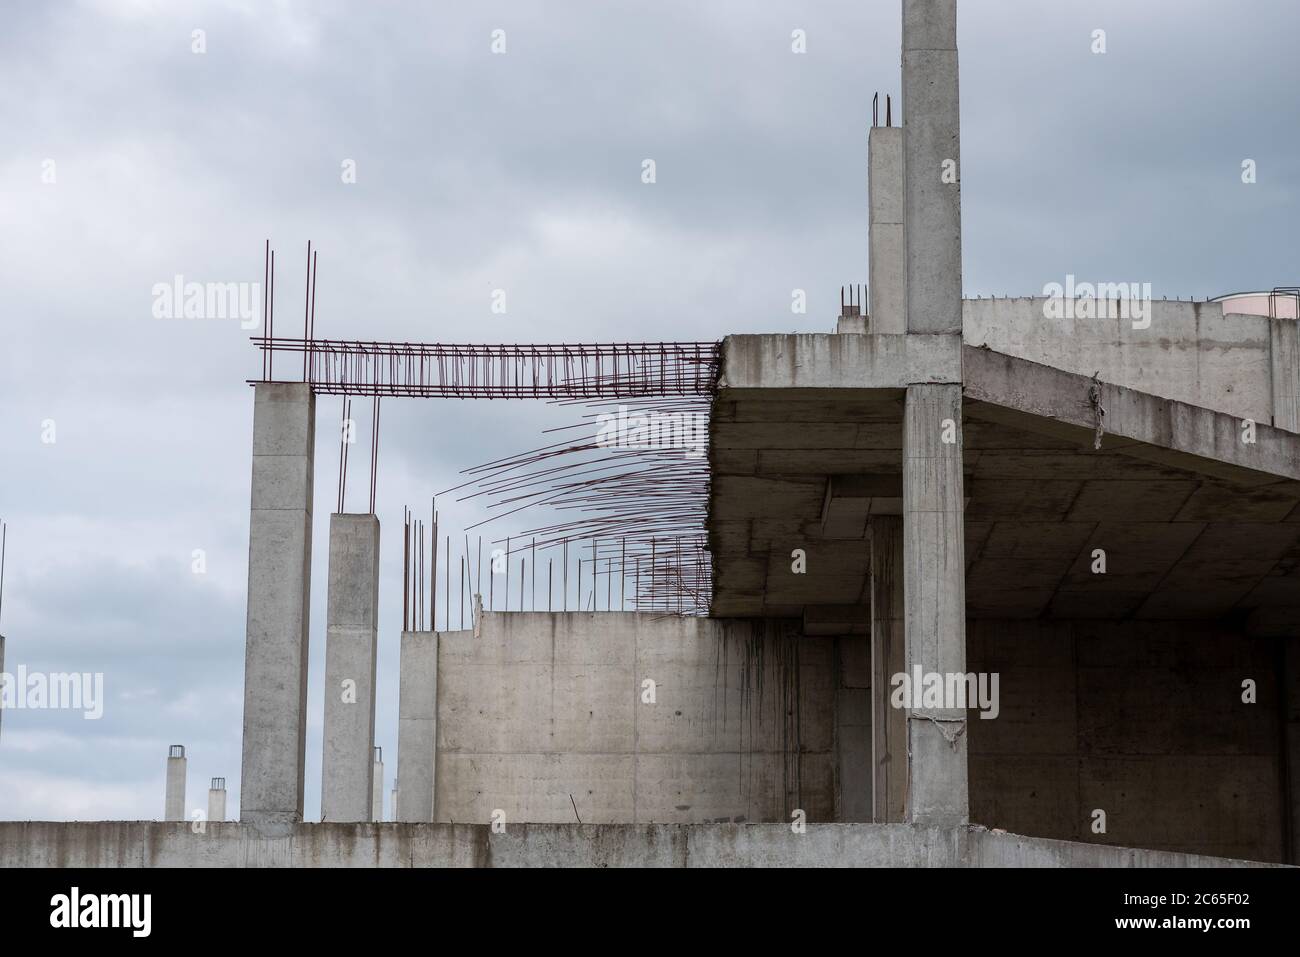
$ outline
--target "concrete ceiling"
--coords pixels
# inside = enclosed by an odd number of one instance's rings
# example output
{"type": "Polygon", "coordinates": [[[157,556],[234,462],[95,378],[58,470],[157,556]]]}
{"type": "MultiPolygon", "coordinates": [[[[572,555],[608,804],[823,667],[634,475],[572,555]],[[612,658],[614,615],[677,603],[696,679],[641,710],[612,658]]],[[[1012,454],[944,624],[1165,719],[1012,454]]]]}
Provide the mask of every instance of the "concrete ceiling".
{"type": "MultiPolygon", "coordinates": [[[[1230,467],[1111,435],[1094,451],[1092,431],[1004,403],[981,401],[968,393],[963,419],[965,458],[967,605],[971,618],[1201,619],[1240,616],[1261,633],[1300,633],[1300,480],[1230,467]],[[1093,549],[1106,550],[1106,574],[1093,574],[1093,549]]],[[[804,618],[808,633],[868,632],[868,515],[901,513],[902,389],[840,389],[834,393],[722,388],[714,407],[711,429],[710,545],[715,563],[712,615],[804,618]],[[807,573],[792,572],[793,549],[807,552],[807,573]]]]}

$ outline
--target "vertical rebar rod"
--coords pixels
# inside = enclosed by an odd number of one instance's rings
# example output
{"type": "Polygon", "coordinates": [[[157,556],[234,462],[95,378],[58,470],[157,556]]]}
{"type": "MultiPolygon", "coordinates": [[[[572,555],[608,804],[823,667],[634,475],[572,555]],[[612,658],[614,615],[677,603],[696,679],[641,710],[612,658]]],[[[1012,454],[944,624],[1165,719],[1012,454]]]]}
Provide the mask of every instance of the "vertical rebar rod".
{"type": "Polygon", "coordinates": [[[434,507],[436,503],[436,498],[431,501],[432,519],[433,523],[432,530],[432,573],[430,577],[431,609],[430,626],[431,630],[436,631],[436,583],[438,560],[437,542],[438,538],[438,522],[437,513],[434,507]]]}
{"type": "MultiPolygon", "coordinates": [[[[314,316],[316,297],[316,279],[318,268],[318,251],[312,255],[311,282],[311,314],[308,337],[309,343],[314,342],[314,316]]],[[[314,372],[314,349],[310,355],[311,361],[308,366],[308,381],[313,382],[315,377],[314,372]]]]}
{"type": "Polygon", "coordinates": [[[404,507],[404,540],[403,563],[403,631],[409,630],[409,580],[410,576],[409,565],[409,520],[404,507]]]}
{"type": "MultiPolygon", "coordinates": [[[[272,341],[274,340],[275,275],[275,251],[271,250],[271,257],[270,305],[269,336],[272,341]]],[[[274,353],[273,350],[268,359],[268,377],[269,381],[274,381],[273,365],[274,353]]]]}
{"type": "MultiPolygon", "coordinates": [[[[263,295],[262,329],[264,339],[268,339],[270,334],[268,311],[270,250],[268,238],[265,245],[264,254],[264,279],[262,291],[263,295]]],[[[262,381],[268,381],[268,359],[274,352],[268,347],[263,349],[262,364],[262,381]]]]}

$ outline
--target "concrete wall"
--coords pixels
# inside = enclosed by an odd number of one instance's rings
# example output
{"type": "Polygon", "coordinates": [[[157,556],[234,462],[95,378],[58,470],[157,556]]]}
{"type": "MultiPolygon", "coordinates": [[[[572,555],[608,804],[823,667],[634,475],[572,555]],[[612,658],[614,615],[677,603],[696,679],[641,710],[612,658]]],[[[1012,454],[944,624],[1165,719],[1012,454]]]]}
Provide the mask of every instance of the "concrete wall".
{"type": "Polygon", "coordinates": [[[972,620],[968,629],[968,669],[1000,673],[1000,717],[969,720],[971,818],[980,824],[1035,836],[1273,861],[1283,860],[1283,834],[1278,639],[1250,638],[1222,627],[1185,622],[1060,622],[972,620]],[[1257,683],[1257,704],[1242,703],[1242,682],[1249,677],[1257,683]],[[1106,834],[1092,833],[1093,809],[1106,811],[1106,834]]]}
{"type": "MultiPolygon", "coordinates": [[[[1103,381],[1269,424],[1274,414],[1274,389],[1271,365],[1273,335],[1268,317],[1224,314],[1219,303],[1158,301],[1151,303],[1150,328],[1134,329],[1131,319],[1044,318],[1044,298],[964,300],[963,308],[965,342],[1090,377],[1098,370],[1103,381]]],[[[1279,387],[1279,403],[1297,390],[1279,387]]]]}
{"type": "Polygon", "coordinates": [[[195,834],[190,825],[141,822],[66,823],[62,822],[0,822],[0,867],[559,867],[729,867],[733,866],[870,867],[954,866],[959,867],[1184,867],[1241,866],[1244,862],[1169,853],[1077,844],[995,833],[979,828],[931,828],[900,824],[809,825],[799,834],[784,824],[754,825],[513,825],[496,834],[490,826],[465,824],[297,824],[283,834],[266,836],[251,824],[209,824],[203,834],[195,834]]]}
{"type": "MultiPolygon", "coordinates": [[[[438,643],[435,820],[483,823],[499,809],[507,821],[607,823],[739,821],[788,821],[795,808],[804,810],[809,821],[833,821],[835,808],[833,639],[787,635],[782,622],[752,623],[627,613],[487,613],[478,639],[470,632],[443,633],[438,643]],[[648,700],[648,681],[654,681],[654,702],[648,700]]],[[[402,795],[409,784],[404,754],[399,753],[402,795]]]]}

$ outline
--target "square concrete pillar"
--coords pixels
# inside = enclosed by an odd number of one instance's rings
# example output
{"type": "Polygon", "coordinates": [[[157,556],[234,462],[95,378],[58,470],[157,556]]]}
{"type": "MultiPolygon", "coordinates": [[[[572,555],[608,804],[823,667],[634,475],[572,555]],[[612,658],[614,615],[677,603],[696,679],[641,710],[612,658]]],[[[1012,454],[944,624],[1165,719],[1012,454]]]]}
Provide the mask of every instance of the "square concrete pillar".
{"type": "MultiPolygon", "coordinates": [[[[906,666],[908,675],[965,674],[965,618],[964,503],[961,428],[962,386],[955,384],[909,385],[905,402],[903,446],[903,548],[906,666]]],[[[966,710],[964,706],[910,708],[908,715],[908,751],[907,820],[914,823],[956,825],[968,823],[968,800],[966,710]]]]}
{"type": "Polygon", "coordinates": [[[903,519],[898,516],[882,515],[870,519],[871,597],[871,664],[873,803],[873,820],[877,823],[899,823],[904,822],[908,775],[907,710],[891,706],[892,676],[905,672],[904,567],[903,519]]]}
{"type": "Polygon", "coordinates": [[[322,822],[358,822],[373,820],[374,737],[380,538],[380,523],[374,514],[332,514],[330,522],[322,772],[322,822]]]}
{"type": "Polygon", "coordinates": [[[227,793],[224,778],[211,778],[208,795],[208,808],[207,821],[212,822],[224,822],[226,818],[227,793]]]}
{"type": "Polygon", "coordinates": [[[836,765],[835,822],[840,823],[870,823],[873,819],[872,784],[873,766],[872,762],[871,681],[870,640],[865,636],[847,635],[834,639],[835,709],[834,743],[836,765]]]}
{"type": "Polygon", "coordinates": [[[381,748],[375,747],[374,752],[375,756],[373,769],[372,782],[371,821],[381,822],[383,818],[383,796],[384,768],[381,748]]]}
{"type": "Polygon", "coordinates": [[[906,323],[908,332],[935,334],[961,333],[962,268],[961,257],[958,57],[956,43],[956,0],[903,0],[903,106],[904,208],[906,257],[906,323]]]}
{"type": "Polygon", "coordinates": [[[1273,427],[1300,434],[1300,320],[1285,318],[1272,318],[1270,322],[1270,334],[1273,406],[1273,427]]]}
{"type": "Polygon", "coordinates": [[[183,745],[172,745],[169,749],[169,755],[166,768],[165,793],[165,807],[164,820],[173,822],[186,820],[185,806],[187,762],[183,745]]]}
{"type": "Polygon", "coordinates": [[[296,823],[303,818],[308,657],[315,400],[309,385],[296,383],[258,383],[255,387],[244,708],[240,797],[240,820],[255,823],[296,823]]]}
{"type": "Polygon", "coordinates": [[[906,242],[904,222],[903,131],[900,127],[874,127],[870,130],[868,144],[869,237],[869,331],[873,333],[901,334],[906,332],[906,242]]]}
{"type": "Polygon", "coordinates": [[[433,820],[437,717],[438,635],[435,631],[402,633],[400,657],[398,765],[397,820],[404,822],[428,822],[433,820]]]}

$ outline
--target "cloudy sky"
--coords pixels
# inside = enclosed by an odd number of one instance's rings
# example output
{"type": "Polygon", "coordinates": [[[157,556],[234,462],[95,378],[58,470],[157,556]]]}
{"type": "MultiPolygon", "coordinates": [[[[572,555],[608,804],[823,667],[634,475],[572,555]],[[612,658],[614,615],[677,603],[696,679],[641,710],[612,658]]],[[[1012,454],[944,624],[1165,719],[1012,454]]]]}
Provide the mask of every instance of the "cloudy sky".
{"type": "MultiPolygon", "coordinates": [[[[237,320],[155,318],[153,286],[174,281],[261,282],[264,239],[279,249],[282,314],[301,309],[305,241],[319,248],[317,334],[381,339],[510,342],[708,339],[734,332],[832,330],[840,285],[867,280],[865,151],[872,93],[899,92],[900,17],[898,0],[422,3],[124,1],[6,3],[0,13],[0,515],[10,524],[3,618],[7,670],[103,672],[106,702],[100,721],[61,711],[7,711],[0,734],[0,819],[161,818],[167,745],[189,748],[189,808],[203,806],[208,777],[226,775],[238,808],[253,377],[261,366],[237,320]],[[790,311],[793,289],[808,291],[807,314],[790,311]],[[506,290],[507,313],[491,312],[492,289],[506,290]],[[805,31],[806,54],[792,53],[791,31],[805,31]],[[656,161],[656,183],[641,182],[643,160],[656,161]],[[493,30],[504,30],[506,53],[492,53],[493,30]]],[[[965,294],[1032,294],[1066,275],[1152,283],[1156,296],[1199,297],[1300,282],[1300,57],[1300,8],[1291,0],[962,0],[960,23],[965,294]],[[1241,162],[1256,160],[1258,183],[1241,184],[1241,162]],[[1096,29],[1106,30],[1106,54],[1091,52],[1096,29]]],[[[555,411],[524,404],[404,400],[386,404],[377,499],[385,539],[377,737],[395,773],[401,509],[455,483],[460,469],[538,444],[555,411]]],[[[320,399],[306,817],[318,819],[327,517],[335,499],[338,399],[320,399]]],[[[456,530],[476,516],[468,504],[443,513],[456,530]]]]}

